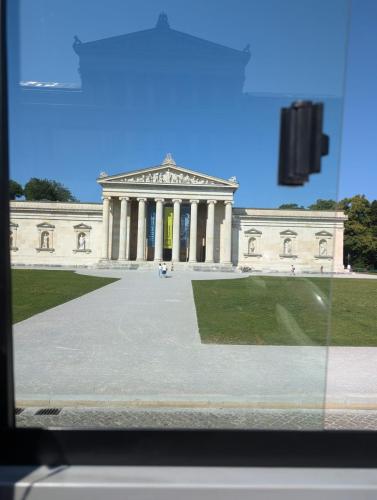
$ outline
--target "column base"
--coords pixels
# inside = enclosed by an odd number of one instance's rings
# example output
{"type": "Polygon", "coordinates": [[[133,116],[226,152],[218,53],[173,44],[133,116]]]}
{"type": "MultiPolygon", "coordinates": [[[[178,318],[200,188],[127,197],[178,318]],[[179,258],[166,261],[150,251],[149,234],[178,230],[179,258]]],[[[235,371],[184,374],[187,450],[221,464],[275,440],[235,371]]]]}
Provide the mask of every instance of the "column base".
{"type": "Polygon", "coordinates": [[[205,263],[208,264],[214,264],[214,260],[205,260],[205,263]]]}

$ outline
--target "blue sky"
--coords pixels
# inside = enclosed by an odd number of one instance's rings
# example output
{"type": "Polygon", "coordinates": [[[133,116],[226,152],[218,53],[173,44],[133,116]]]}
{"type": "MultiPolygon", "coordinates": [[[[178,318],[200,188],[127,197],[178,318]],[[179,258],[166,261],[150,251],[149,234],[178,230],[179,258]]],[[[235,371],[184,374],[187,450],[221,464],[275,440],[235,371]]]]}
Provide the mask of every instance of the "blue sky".
{"type": "MultiPolygon", "coordinates": [[[[78,60],[72,49],[73,36],[78,35],[84,42],[153,27],[160,11],[167,11],[172,28],[241,50],[250,43],[251,57],[247,70],[244,90],[254,97],[255,122],[250,126],[251,141],[241,149],[224,136],[211,146],[202,146],[194,152],[184,149],[184,140],[173,142],[172,153],[178,155],[177,162],[194,169],[221,176],[237,175],[242,185],[236,197],[237,205],[273,207],[288,201],[309,204],[318,198],[336,197],[338,185],[338,168],[340,164],[339,198],[361,192],[372,198],[377,196],[376,150],[377,128],[376,120],[377,56],[377,3],[373,0],[355,0],[353,4],[347,67],[345,58],[349,9],[347,0],[288,0],[284,2],[277,0],[190,0],[109,0],[105,2],[93,0],[35,0],[31,2],[24,0],[21,4],[21,79],[80,83],[77,68],[78,60]],[[325,131],[331,135],[331,155],[323,160],[323,173],[315,177],[303,188],[283,188],[276,185],[277,138],[276,103],[283,105],[298,97],[318,99],[326,102],[325,131]],[[346,91],[342,147],[340,134],[343,117],[342,97],[345,87],[346,91]],[[270,95],[275,104],[268,104],[270,95]]],[[[75,195],[82,200],[98,201],[100,193],[95,181],[100,169],[114,173],[158,163],[167,151],[154,149],[142,156],[129,145],[126,151],[118,153],[96,151],[100,146],[93,139],[93,155],[87,155],[68,135],[61,138],[59,146],[64,153],[42,159],[23,146],[13,132],[12,177],[24,183],[32,176],[55,178],[71,188],[75,195]],[[67,151],[73,149],[75,154],[70,157],[67,151]]]]}
{"type": "Polygon", "coordinates": [[[377,199],[377,0],[353,0],[352,10],[346,79],[346,86],[341,158],[340,164],[339,191],[340,197],[346,197],[356,193],[363,193],[370,199],[377,199]]]}

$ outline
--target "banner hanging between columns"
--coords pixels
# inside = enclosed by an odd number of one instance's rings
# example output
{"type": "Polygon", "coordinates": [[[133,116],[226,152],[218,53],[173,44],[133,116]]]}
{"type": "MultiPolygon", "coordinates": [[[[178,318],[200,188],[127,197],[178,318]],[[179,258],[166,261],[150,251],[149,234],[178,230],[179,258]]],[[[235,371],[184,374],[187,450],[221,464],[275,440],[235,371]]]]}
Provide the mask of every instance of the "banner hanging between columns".
{"type": "Polygon", "coordinates": [[[155,245],[155,237],[156,215],[156,205],[153,203],[148,203],[147,220],[147,243],[148,247],[154,247],[155,245]]]}
{"type": "Polygon", "coordinates": [[[173,233],[173,208],[171,207],[164,207],[164,249],[172,249],[173,233]]]}
{"type": "Polygon", "coordinates": [[[184,204],[181,208],[180,234],[180,241],[181,247],[187,247],[188,245],[189,235],[190,213],[190,206],[184,204]]]}

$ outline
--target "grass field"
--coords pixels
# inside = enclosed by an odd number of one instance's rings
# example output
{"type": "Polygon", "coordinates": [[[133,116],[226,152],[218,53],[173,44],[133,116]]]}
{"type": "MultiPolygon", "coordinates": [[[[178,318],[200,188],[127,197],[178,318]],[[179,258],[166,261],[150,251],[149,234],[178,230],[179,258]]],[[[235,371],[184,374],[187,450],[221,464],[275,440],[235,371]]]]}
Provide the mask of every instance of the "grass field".
{"type": "Polygon", "coordinates": [[[13,323],[16,323],[36,314],[83,295],[117,280],[112,278],[106,278],[80,275],[70,271],[30,270],[13,269],[12,275],[13,323]]]}
{"type": "Polygon", "coordinates": [[[201,338],[203,343],[232,344],[290,345],[324,345],[329,344],[339,346],[377,346],[377,280],[282,277],[259,277],[229,280],[193,281],[193,288],[201,338]],[[329,323],[330,321],[330,336],[328,340],[329,323]]]}

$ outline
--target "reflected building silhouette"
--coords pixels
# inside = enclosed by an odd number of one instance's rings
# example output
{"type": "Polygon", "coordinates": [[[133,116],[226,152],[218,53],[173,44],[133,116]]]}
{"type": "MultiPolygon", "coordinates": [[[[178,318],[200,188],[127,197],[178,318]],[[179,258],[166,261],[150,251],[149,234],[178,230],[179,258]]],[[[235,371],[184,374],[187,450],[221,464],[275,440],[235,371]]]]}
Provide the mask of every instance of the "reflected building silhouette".
{"type": "Polygon", "coordinates": [[[78,56],[81,86],[58,83],[22,82],[18,124],[24,132],[18,131],[17,139],[30,153],[28,160],[38,162],[55,161],[64,166],[82,156],[100,171],[105,163],[107,169],[124,167],[125,162],[145,165],[161,151],[173,150],[188,162],[195,165],[199,156],[217,172],[226,176],[236,173],[223,170],[218,163],[218,143],[222,144],[224,163],[239,152],[241,158],[244,141],[250,142],[250,133],[247,129],[251,114],[251,98],[243,93],[246,67],[250,59],[249,45],[243,50],[234,49],[172,29],[166,14],[161,12],[154,28],[95,41],[83,42],[76,35],[72,48],[78,56]],[[71,156],[67,152],[71,148],[75,151],[71,156]]]}
{"type": "Polygon", "coordinates": [[[166,13],[161,13],[155,27],[151,29],[91,42],[83,43],[76,36],[73,47],[80,59],[79,70],[85,102],[89,104],[141,109],[145,111],[161,108],[166,112],[187,109],[239,104],[245,79],[245,68],[250,58],[249,48],[241,51],[230,48],[172,29],[169,24],[166,13]]]}
{"type": "MultiPolygon", "coordinates": [[[[60,179],[69,184],[79,171],[81,181],[91,185],[93,177],[103,170],[112,173],[153,164],[168,151],[174,151],[175,156],[194,169],[224,178],[236,175],[244,187],[253,186],[254,193],[276,185],[276,174],[280,108],[306,96],[255,95],[245,92],[245,71],[251,61],[250,46],[238,50],[173,29],[165,13],[160,13],[155,26],[149,29],[93,41],[81,41],[78,35],[74,37],[72,54],[77,57],[81,85],[56,82],[22,82],[12,94],[11,105],[12,164],[16,170],[26,164],[34,176],[55,177],[55,171],[64,171],[64,179],[59,175],[60,179]]],[[[338,117],[342,104],[339,99],[325,100],[327,113],[338,117]]],[[[338,129],[327,130],[336,145],[338,129]]],[[[336,174],[329,171],[331,185],[335,186],[336,174]]],[[[330,155],[337,157],[337,151],[333,148],[330,155]]],[[[262,206],[271,204],[269,199],[262,206]]]]}

